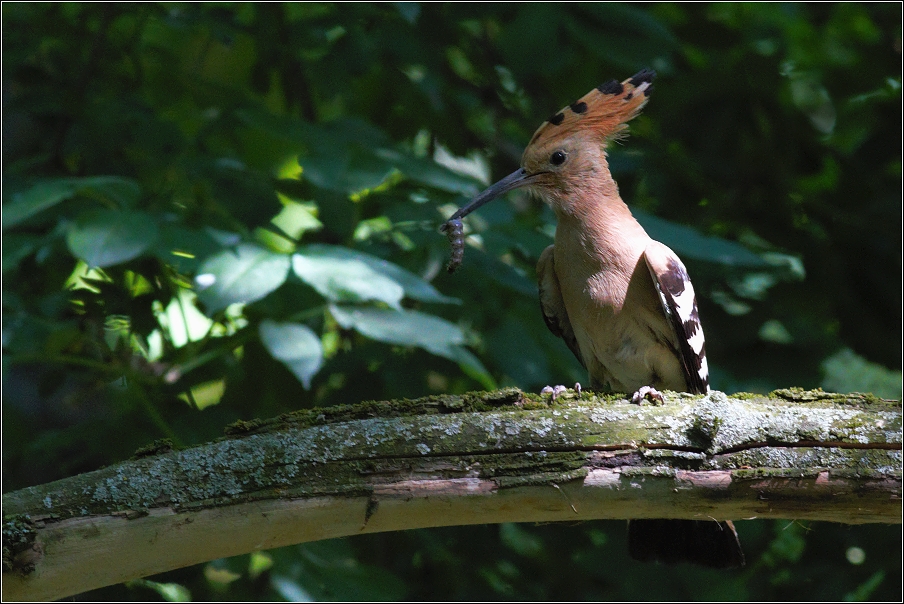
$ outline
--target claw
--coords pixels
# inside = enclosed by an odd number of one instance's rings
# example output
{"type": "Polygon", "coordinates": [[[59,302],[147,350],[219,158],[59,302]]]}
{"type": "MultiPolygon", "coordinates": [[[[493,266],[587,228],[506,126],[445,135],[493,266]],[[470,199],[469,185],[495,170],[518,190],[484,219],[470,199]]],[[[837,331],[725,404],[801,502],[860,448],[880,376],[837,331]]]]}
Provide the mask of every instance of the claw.
{"type": "Polygon", "coordinates": [[[644,399],[648,399],[652,401],[656,401],[663,402],[663,397],[661,393],[651,386],[643,386],[632,395],[632,402],[636,404],[641,404],[644,399]]]}
{"type": "Polygon", "coordinates": [[[554,387],[550,386],[546,386],[541,390],[541,394],[547,394],[551,395],[551,401],[555,401],[559,396],[567,390],[566,386],[561,385],[557,385],[554,387]]]}

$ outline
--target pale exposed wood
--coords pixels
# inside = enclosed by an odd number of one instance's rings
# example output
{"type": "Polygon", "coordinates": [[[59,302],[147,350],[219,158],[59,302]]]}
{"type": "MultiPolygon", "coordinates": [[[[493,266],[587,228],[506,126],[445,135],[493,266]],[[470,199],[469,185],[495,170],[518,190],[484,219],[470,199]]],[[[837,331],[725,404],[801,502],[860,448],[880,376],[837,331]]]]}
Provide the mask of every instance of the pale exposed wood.
{"type": "Polygon", "coordinates": [[[716,392],[705,397],[668,394],[664,406],[645,406],[569,394],[551,406],[511,390],[470,397],[445,397],[335,409],[319,419],[283,417],[261,426],[247,424],[230,438],[191,449],[142,458],[64,480],[3,495],[4,516],[18,527],[4,530],[4,548],[22,534],[25,513],[30,516],[36,542],[3,562],[19,569],[32,563],[33,573],[4,572],[4,600],[58,599],[94,588],[226,556],[324,538],[423,527],[505,522],[568,521],[609,518],[798,518],[852,523],[901,522],[901,405],[865,397],[786,392],[771,398],[732,398],[716,392]],[[488,403],[496,408],[472,411],[488,403]]]}

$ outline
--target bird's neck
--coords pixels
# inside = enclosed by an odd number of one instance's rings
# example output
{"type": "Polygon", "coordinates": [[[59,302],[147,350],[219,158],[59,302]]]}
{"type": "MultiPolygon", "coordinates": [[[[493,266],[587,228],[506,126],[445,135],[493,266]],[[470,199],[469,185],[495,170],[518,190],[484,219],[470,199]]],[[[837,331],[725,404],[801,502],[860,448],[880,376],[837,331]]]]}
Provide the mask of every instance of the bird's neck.
{"type": "Polygon", "coordinates": [[[640,257],[650,239],[646,232],[633,216],[628,207],[615,191],[614,195],[598,195],[593,198],[584,198],[576,200],[569,207],[557,210],[556,246],[568,249],[570,254],[578,254],[584,256],[589,262],[606,265],[621,261],[633,263],[640,257]]]}

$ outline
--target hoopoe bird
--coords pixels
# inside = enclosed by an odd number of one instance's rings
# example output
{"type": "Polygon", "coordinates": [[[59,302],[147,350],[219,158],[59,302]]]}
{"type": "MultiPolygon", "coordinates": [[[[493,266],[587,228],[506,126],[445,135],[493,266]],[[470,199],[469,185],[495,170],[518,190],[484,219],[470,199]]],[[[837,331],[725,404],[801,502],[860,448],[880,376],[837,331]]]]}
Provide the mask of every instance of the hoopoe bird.
{"type": "MultiPolygon", "coordinates": [[[[521,168],[484,190],[443,225],[453,243],[452,271],[461,261],[461,219],[489,201],[515,188],[526,187],[554,210],[557,220],[554,244],[544,249],[537,266],[541,310],[548,328],[562,338],[588,372],[591,389],[630,393],[635,403],[647,397],[662,399],[658,388],[698,394],[709,392],[709,380],[703,333],[693,288],[683,263],[670,248],[652,239],[629,211],[610,172],[605,151],[608,142],[620,136],[646,103],[652,90],[653,70],[644,70],[623,82],[608,81],[552,116],[537,129],[523,154],[521,168]]],[[[629,551],[635,559],[668,562],[688,562],[722,568],[744,565],[744,557],[732,522],[708,520],[637,520],[629,522],[629,551]]]]}

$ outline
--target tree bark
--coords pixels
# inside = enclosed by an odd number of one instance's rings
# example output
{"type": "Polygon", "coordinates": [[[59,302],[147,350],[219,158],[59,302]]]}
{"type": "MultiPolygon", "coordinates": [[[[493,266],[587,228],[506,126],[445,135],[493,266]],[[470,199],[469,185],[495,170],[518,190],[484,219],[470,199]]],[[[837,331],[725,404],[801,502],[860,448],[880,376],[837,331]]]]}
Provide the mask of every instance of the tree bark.
{"type": "Polygon", "coordinates": [[[162,445],[139,453],[134,459],[96,471],[4,495],[4,600],[48,600],[213,559],[309,541],[372,532],[482,523],[654,518],[792,518],[854,523],[901,523],[902,410],[899,401],[885,401],[869,395],[842,395],[796,389],[777,391],[767,396],[713,392],[705,396],[667,393],[663,404],[634,405],[624,399],[569,392],[553,402],[513,389],[320,409],[230,425],[225,439],[177,452],[162,445]]]}

